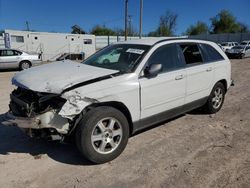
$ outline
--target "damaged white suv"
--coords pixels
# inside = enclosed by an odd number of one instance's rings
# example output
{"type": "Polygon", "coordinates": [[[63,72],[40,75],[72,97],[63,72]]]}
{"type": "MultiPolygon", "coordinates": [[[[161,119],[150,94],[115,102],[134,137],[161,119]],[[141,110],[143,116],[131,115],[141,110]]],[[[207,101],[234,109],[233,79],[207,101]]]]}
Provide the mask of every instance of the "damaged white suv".
{"type": "Polygon", "coordinates": [[[95,163],[104,163],[117,157],[124,149],[130,136],[137,131],[157,123],[159,123],[194,109],[202,107],[209,113],[216,113],[222,107],[225,94],[231,84],[231,64],[224,52],[213,42],[185,39],[167,39],[165,40],[139,40],[116,43],[101,50],[80,64],[69,61],[57,62],[29,69],[16,74],[11,82],[17,87],[11,94],[10,110],[7,115],[10,122],[23,129],[32,137],[44,137],[54,139],[62,139],[68,136],[74,136],[79,150],[85,158],[95,163]],[[104,57],[111,56],[114,50],[118,53],[115,61],[103,61],[104,57]]]}

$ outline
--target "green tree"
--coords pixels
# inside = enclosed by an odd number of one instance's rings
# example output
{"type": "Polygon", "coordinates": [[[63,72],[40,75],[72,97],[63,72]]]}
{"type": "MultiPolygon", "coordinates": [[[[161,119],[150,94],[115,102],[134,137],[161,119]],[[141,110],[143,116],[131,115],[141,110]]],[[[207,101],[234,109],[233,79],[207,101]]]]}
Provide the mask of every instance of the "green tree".
{"type": "Polygon", "coordinates": [[[97,25],[93,27],[91,31],[91,35],[92,34],[99,36],[107,36],[105,35],[111,36],[115,36],[116,34],[116,32],[111,29],[104,26],[97,25]]]}
{"type": "Polygon", "coordinates": [[[187,35],[194,35],[205,34],[209,32],[209,29],[206,23],[199,21],[194,25],[192,25],[188,27],[185,33],[187,35]]]}
{"type": "Polygon", "coordinates": [[[240,31],[241,33],[245,33],[250,32],[248,25],[247,25],[243,23],[239,23],[240,27],[240,31]]]}
{"type": "Polygon", "coordinates": [[[72,29],[71,33],[74,34],[86,34],[86,32],[78,25],[74,25],[70,28],[72,29]]]}
{"type": "Polygon", "coordinates": [[[173,36],[175,32],[176,28],[178,15],[169,11],[167,11],[164,15],[160,16],[160,18],[159,25],[155,31],[149,33],[148,36],[157,36],[155,37],[164,36],[173,36]]]}
{"type": "Polygon", "coordinates": [[[238,23],[236,19],[230,11],[226,10],[223,10],[216,15],[216,16],[211,18],[211,32],[214,33],[234,33],[241,32],[242,28],[240,23],[238,23]]]}

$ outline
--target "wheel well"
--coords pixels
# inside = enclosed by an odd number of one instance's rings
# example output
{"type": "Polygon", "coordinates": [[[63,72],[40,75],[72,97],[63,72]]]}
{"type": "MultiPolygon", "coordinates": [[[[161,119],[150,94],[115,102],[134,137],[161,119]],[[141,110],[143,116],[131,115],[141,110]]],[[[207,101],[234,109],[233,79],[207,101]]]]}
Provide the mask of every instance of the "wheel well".
{"type": "Polygon", "coordinates": [[[22,64],[20,63],[27,62],[31,65],[31,62],[28,60],[23,60],[19,62],[19,66],[22,64]]]}
{"type": "Polygon", "coordinates": [[[129,124],[129,128],[130,134],[131,135],[133,130],[133,126],[132,117],[128,109],[123,103],[115,101],[111,101],[109,102],[95,103],[87,107],[88,109],[87,111],[91,109],[92,108],[98,107],[101,106],[109,106],[114,108],[120,111],[124,114],[127,119],[129,124]]]}
{"type": "Polygon", "coordinates": [[[216,83],[221,82],[222,83],[225,89],[225,92],[227,92],[227,88],[228,84],[227,86],[227,81],[224,79],[221,80],[216,83]]]}

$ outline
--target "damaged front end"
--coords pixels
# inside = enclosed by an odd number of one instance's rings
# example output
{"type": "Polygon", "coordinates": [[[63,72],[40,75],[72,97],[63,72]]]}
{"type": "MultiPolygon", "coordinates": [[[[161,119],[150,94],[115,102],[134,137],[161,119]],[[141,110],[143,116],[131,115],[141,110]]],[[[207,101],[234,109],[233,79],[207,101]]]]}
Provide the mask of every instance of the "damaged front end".
{"type": "Polygon", "coordinates": [[[58,114],[62,107],[66,103],[66,99],[62,98],[59,94],[53,94],[47,93],[37,92],[22,88],[19,87],[13,91],[10,96],[11,100],[9,106],[10,110],[7,115],[8,117],[8,121],[21,128],[32,137],[39,137],[51,139],[55,140],[56,139],[61,139],[70,132],[70,130],[73,125],[73,121],[66,118],[58,114]]]}

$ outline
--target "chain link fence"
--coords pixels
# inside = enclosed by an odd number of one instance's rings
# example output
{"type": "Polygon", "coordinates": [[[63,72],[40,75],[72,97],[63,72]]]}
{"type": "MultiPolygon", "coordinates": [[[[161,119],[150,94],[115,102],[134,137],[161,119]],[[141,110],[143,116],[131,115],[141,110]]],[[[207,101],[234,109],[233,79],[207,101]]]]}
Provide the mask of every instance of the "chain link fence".
{"type": "Polygon", "coordinates": [[[250,40],[250,33],[226,33],[224,34],[208,34],[194,35],[188,36],[188,38],[195,39],[207,40],[212,41],[217,43],[226,42],[238,42],[238,43],[244,40],[250,40]]]}

